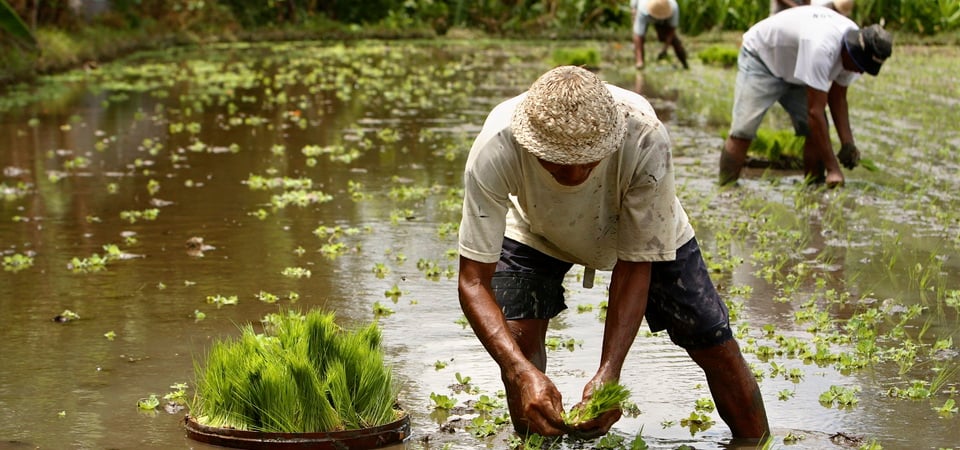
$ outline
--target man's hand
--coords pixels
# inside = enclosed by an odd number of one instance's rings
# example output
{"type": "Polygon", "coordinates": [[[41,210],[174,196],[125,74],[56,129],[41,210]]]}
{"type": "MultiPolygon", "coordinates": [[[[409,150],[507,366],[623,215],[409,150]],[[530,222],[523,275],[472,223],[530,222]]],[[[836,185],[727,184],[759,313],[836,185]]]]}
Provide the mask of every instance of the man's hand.
{"type": "MultiPolygon", "coordinates": [[[[582,439],[590,439],[601,436],[606,434],[610,429],[622,416],[622,410],[619,408],[608,411],[593,419],[573,425],[572,435],[582,439]]],[[[585,386],[582,399],[580,403],[574,406],[574,408],[582,408],[589,400],[594,390],[602,384],[602,379],[599,374],[585,386]]]]}
{"type": "Polygon", "coordinates": [[[517,376],[505,380],[508,395],[516,397],[507,401],[511,404],[511,413],[516,430],[522,434],[524,430],[544,436],[559,436],[567,433],[571,430],[563,421],[563,411],[562,396],[552,381],[544,374],[537,369],[523,371],[517,376]]]}
{"type": "Polygon", "coordinates": [[[853,169],[859,164],[860,158],[860,153],[855,144],[851,142],[842,144],[841,148],[837,155],[839,162],[848,169],[853,169]]]}

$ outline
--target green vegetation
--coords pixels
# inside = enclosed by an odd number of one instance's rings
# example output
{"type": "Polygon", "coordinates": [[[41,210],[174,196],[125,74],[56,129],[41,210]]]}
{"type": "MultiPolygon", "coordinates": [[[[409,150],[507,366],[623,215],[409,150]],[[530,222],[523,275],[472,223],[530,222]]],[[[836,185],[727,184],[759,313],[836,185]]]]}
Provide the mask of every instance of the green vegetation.
{"type": "Polygon", "coordinates": [[[594,48],[557,48],[552,55],[552,61],[554,66],[567,65],[580,66],[589,69],[598,69],[600,65],[600,53],[594,48]]]}
{"type": "Polygon", "coordinates": [[[204,361],[195,362],[196,393],[189,405],[191,414],[198,422],[209,426],[271,432],[326,432],[361,429],[387,424],[397,420],[402,413],[396,406],[397,389],[393,382],[391,368],[385,365],[380,345],[381,337],[379,328],[375,322],[355,330],[346,330],[335,324],[335,314],[312,310],[305,314],[292,311],[272,314],[264,318],[264,333],[257,333],[252,325],[243,326],[240,337],[215,342],[204,361]]]}
{"type": "Polygon", "coordinates": [[[702,50],[697,53],[698,58],[706,65],[715,65],[728,68],[736,66],[739,52],[737,48],[729,45],[712,45],[702,50]]]}
{"type": "MultiPolygon", "coordinates": [[[[82,65],[96,65],[96,61],[112,59],[142,49],[167,47],[175,44],[232,41],[377,38],[412,38],[446,36],[450,30],[458,30],[458,35],[489,35],[503,37],[540,36],[577,38],[600,37],[610,40],[622,40],[629,34],[630,12],[625,1],[614,0],[503,2],[452,0],[378,0],[374,2],[339,0],[325,2],[236,0],[148,2],[125,0],[110,1],[111,8],[90,19],[64,2],[10,2],[0,0],[0,29],[15,38],[0,46],[0,84],[82,65]],[[28,17],[40,19],[28,26],[22,18],[28,17]]],[[[933,2],[861,0],[857,2],[852,18],[860,24],[885,22],[889,28],[919,36],[940,36],[939,41],[956,44],[960,21],[960,0],[940,0],[933,2]]],[[[748,0],[679,0],[682,34],[694,36],[722,31],[742,31],[768,15],[767,3],[748,0]]]]}
{"type": "Polygon", "coordinates": [[[24,46],[31,50],[36,48],[37,42],[35,37],[28,26],[21,18],[15,10],[10,6],[6,0],[0,0],[0,31],[4,31],[10,35],[18,45],[24,46]]]}
{"type": "Polygon", "coordinates": [[[572,408],[564,414],[564,422],[570,425],[577,425],[597,418],[609,411],[619,408],[622,403],[628,399],[630,395],[630,391],[618,383],[605,383],[594,389],[587,401],[572,408]]]}
{"type": "Polygon", "coordinates": [[[803,148],[805,141],[804,137],[795,135],[794,130],[774,130],[762,128],[758,131],[757,136],[751,144],[747,154],[756,155],[778,168],[793,169],[802,169],[802,162],[803,148]]]}

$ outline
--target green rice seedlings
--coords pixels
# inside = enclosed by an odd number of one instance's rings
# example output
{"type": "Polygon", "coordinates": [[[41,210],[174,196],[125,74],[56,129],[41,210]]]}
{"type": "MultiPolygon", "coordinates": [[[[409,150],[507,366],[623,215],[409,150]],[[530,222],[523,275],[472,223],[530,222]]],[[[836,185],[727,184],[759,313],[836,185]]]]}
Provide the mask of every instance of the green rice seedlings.
{"type": "Polygon", "coordinates": [[[612,382],[602,384],[592,392],[586,403],[574,407],[569,411],[564,413],[563,419],[566,424],[571,425],[576,425],[596,419],[606,412],[619,408],[621,404],[628,399],[630,395],[630,391],[618,383],[612,382]]]}
{"type": "Polygon", "coordinates": [[[739,52],[738,48],[728,45],[713,45],[702,50],[696,54],[704,65],[711,65],[729,68],[736,66],[739,52]]]}
{"type": "Polygon", "coordinates": [[[192,417],[202,424],[215,427],[272,432],[327,432],[374,427],[395,421],[401,413],[396,407],[397,389],[394,384],[391,369],[385,364],[381,348],[381,334],[375,322],[356,331],[346,330],[335,324],[333,314],[312,311],[304,315],[294,312],[270,315],[264,319],[264,332],[257,334],[252,325],[246,325],[237,339],[214,342],[204,363],[195,360],[196,391],[190,407],[192,417]]]}

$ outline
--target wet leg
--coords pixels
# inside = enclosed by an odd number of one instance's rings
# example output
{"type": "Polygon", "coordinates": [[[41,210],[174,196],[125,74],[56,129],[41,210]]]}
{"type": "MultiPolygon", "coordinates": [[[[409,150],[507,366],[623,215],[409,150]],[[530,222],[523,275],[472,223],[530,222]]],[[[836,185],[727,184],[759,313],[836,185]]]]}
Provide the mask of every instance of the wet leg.
{"type": "Polygon", "coordinates": [[[731,430],[735,438],[761,439],[769,436],[769,427],[761,394],[758,384],[742,355],[736,340],[731,339],[723,343],[705,349],[688,350],[688,354],[704,371],[719,414],[731,430]]]}
{"type": "Polygon", "coordinates": [[[687,58],[687,53],[679,37],[675,35],[672,40],[672,45],[675,53],[682,65],[684,69],[689,69],[687,58]]]}
{"type": "Polygon", "coordinates": [[[744,139],[737,138],[730,136],[725,142],[724,148],[721,154],[719,173],[719,184],[724,185],[735,183],[739,178],[741,170],[745,164],[747,151],[752,141],[744,139]]]}

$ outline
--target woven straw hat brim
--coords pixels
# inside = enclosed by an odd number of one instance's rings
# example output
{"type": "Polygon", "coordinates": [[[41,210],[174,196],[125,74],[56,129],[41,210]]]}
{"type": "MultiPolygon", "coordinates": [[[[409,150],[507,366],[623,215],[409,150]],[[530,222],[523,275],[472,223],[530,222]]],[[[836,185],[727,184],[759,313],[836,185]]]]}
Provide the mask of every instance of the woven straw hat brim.
{"type": "Polygon", "coordinates": [[[539,158],[552,163],[564,165],[579,165],[597,162],[618,150],[626,133],[626,108],[616,102],[604,83],[593,74],[581,68],[560,67],[538,79],[517,106],[512,117],[511,127],[515,140],[527,151],[539,158]],[[580,77],[577,82],[568,82],[570,76],[580,77]]]}

